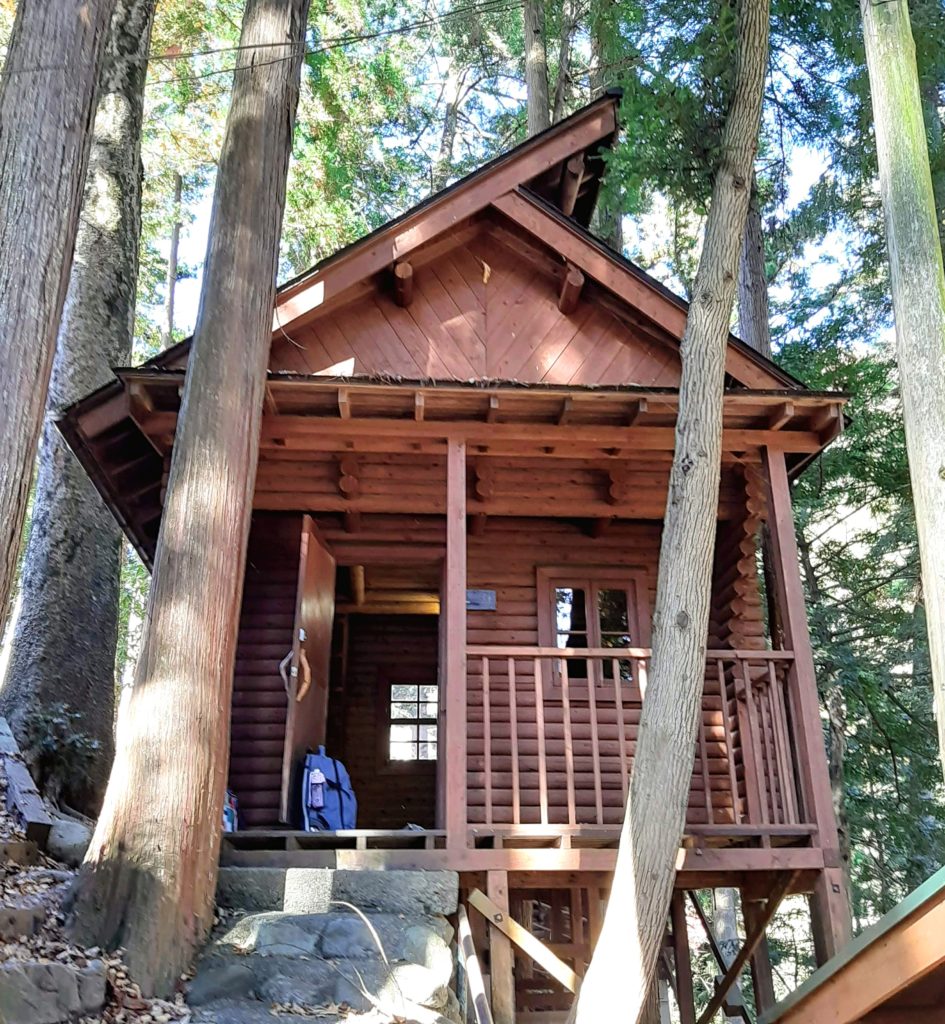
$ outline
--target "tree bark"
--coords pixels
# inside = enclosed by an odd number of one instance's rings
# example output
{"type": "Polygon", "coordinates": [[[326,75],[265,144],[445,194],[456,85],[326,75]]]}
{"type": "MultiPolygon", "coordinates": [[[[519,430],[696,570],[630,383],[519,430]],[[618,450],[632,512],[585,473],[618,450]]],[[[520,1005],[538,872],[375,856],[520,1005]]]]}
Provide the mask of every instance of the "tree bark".
{"type": "Polygon", "coordinates": [[[563,118],[570,90],[571,78],[571,58],[572,42],[576,26],[575,0],[566,0],[561,13],[561,26],[559,38],[558,64],[554,94],[552,105],[551,122],[556,123],[563,118]]]}
{"type": "MultiPolygon", "coordinates": [[[[591,99],[595,99],[602,95],[612,83],[612,74],[607,65],[604,35],[605,30],[599,16],[592,17],[590,33],[591,37],[591,60],[590,83],[591,99]]],[[[596,226],[597,233],[616,253],[623,254],[622,211],[616,207],[610,191],[605,187],[595,210],[596,226]]]]}
{"type": "Polygon", "coordinates": [[[233,664],[264,397],[280,231],[309,0],[248,0],[245,8],[240,53],[216,183],[201,301],[190,355],[154,569],[143,642],[128,710],[118,729],[116,761],[99,821],[77,883],[71,918],[72,931],[83,944],[126,948],[128,965],[144,991],[169,993],[211,925],[227,767],[233,664]]]}
{"type": "Polygon", "coordinates": [[[544,12],[542,0],[525,0],[523,11],[525,54],[526,104],[527,112],[527,133],[529,138],[550,126],[550,108],[544,12]]]}
{"type": "MultiPolygon", "coordinates": [[[[719,948],[726,966],[730,965],[738,954],[740,949],[740,943],[737,926],[738,902],[737,898],[738,892],[735,888],[728,887],[713,890],[714,911],[712,923],[719,948]]],[[[727,1021],[741,1020],[741,1016],[725,1015],[727,1021]]],[[[733,991],[738,991],[741,986],[737,985],[733,991]]],[[[725,973],[717,969],[717,975],[725,973]]]]}
{"type": "Polygon", "coordinates": [[[758,192],[753,175],[751,196],[739,266],[738,291],[738,322],[739,337],[762,355],[770,359],[772,354],[767,280],[765,264],[763,229],[758,192]]]}
{"type": "Polygon", "coordinates": [[[67,774],[61,796],[71,805],[94,816],[100,807],[114,751],[113,733],[121,532],[92,483],[55,428],[55,420],[62,409],[111,379],[111,367],[128,363],[132,348],[140,229],[141,135],[148,50],[155,0],[118,0],[109,31],[71,276],[50,380],[29,538],[22,570],[22,597],[0,709],[23,744],[29,718],[61,704],[78,715],[79,730],[97,745],[88,770],[67,774]]]}
{"type": "Polygon", "coordinates": [[[945,278],[908,6],[904,0],[860,0],[874,117],[881,192],[885,217],[905,430],[920,552],[923,590],[928,623],[930,659],[941,756],[945,770],[945,543],[945,355],[945,278]]]}
{"type": "Polygon", "coordinates": [[[571,1016],[580,1024],[612,1019],[613,1006],[621,1006],[624,1020],[637,1022],[653,980],[674,883],[676,859],[684,830],[702,698],[719,491],[725,361],[729,322],[736,289],[738,262],[749,202],[752,166],[756,148],[768,51],[769,0],[741,0],[736,81],[722,139],[721,159],[713,189],[702,251],[682,347],[682,373],[675,445],[662,537],[652,635],[652,667],[642,712],[637,750],[611,894],[597,947],[571,1016]]]}
{"type": "Polygon", "coordinates": [[[113,0],[20,0],[0,82],[0,321],[4,334],[0,352],[0,547],[0,635],[5,627],[61,313],[66,293],[90,145],[97,84],[113,0]]]}
{"type": "Polygon", "coordinates": [[[166,294],[165,311],[166,329],[164,341],[166,347],[170,347],[174,341],[176,286],[177,286],[181,219],[182,177],[178,171],[174,173],[174,221],[171,232],[166,283],[166,294]]]}
{"type": "Polygon", "coordinates": [[[466,74],[466,70],[460,71],[453,59],[449,67],[444,91],[446,106],[439,150],[432,170],[431,195],[440,192],[448,184],[452,169],[453,154],[458,124],[458,116],[466,74]]]}

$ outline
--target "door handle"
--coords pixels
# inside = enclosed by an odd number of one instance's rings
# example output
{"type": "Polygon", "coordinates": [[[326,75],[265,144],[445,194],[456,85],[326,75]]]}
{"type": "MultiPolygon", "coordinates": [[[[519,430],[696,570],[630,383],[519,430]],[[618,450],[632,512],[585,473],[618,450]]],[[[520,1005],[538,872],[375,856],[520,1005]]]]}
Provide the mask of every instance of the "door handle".
{"type": "MultiPolygon", "coordinates": [[[[279,662],[279,672],[283,682],[287,697],[291,699],[292,696],[290,679],[287,670],[289,664],[292,660],[294,655],[294,650],[290,649],[286,656],[279,662]]],[[[293,675],[296,673],[293,668],[293,675]]]]}

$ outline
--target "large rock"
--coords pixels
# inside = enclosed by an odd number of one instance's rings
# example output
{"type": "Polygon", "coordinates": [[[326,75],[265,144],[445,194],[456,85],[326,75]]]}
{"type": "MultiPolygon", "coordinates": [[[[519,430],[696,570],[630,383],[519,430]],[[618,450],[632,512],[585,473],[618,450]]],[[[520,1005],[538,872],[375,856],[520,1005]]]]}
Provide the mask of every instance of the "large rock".
{"type": "Polygon", "coordinates": [[[337,909],[338,900],[349,903],[363,911],[375,911],[409,915],[448,915],[455,912],[458,904],[458,876],[455,872],[410,870],[365,871],[306,868],[257,868],[223,867],[219,874],[217,901],[221,906],[251,910],[283,911],[300,914],[322,914],[337,909]]]}
{"type": "Polygon", "coordinates": [[[92,829],[79,820],[57,814],[54,818],[47,842],[46,851],[54,859],[71,866],[76,867],[82,863],[92,837],[92,829]]]}
{"type": "Polygon", "coordinates": [[[0,965],[0,1020],[7,1024],[58,1024],[78,1016],[97,1013],[105,1004],[106,974],[102,961],[92,961],[86,968],[79,968],[59,963],[10,962],[0,965]]]}

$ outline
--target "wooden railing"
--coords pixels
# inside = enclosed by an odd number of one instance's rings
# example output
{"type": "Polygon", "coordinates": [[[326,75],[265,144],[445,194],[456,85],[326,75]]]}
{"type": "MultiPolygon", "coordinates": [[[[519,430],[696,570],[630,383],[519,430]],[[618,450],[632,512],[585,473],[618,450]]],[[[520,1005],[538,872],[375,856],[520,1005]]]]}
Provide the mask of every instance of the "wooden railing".
{"type": "MultiPolygon", "coordinates": [[[[618,826],[625,806],[652,651],[644,648],[597,649],[472,646],[467,648],[468,682],[467,810],[470,824],[490,826],[618,826]]],[[[789,680],[793,654],[785,651],[708,650],[687,824],[705,827],[780,827],[805,824],[793,739],[789,680]]]]}

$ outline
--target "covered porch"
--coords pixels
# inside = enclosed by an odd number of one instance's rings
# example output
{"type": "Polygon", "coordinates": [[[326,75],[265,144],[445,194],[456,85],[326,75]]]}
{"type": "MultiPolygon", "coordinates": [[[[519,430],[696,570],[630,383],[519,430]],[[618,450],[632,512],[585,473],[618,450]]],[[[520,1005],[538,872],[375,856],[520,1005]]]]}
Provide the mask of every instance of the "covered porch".
{"type": "MultiPolygon", "coordinates": [[[[224,861],[412,866],[446,864],[459,870],[611,870],[650,664],[649,626],[678,395],[672,388],[534,386],[380,381],[275,372],[268,382],[233,702],[233,788],[267,772],[265,815],[245,802],[247,830],[227,838],[224,861]],[[375,779],[387,794],[427,792],[427,804],[404,802],[404,824],[419,824],[424,831],[404,832],[373,805],[354,834],[301,835],[293,827],[297,764],[304,751],[327,741],[341,759],[359,757],[368,746],[375,779]],[[365,649],[381,650],[384,666],[370,669],[392,687],[415,686],[416,717],[398,720],[397,690],[356,712],[371,728],[358,734],[339,720],[352,659],[365,649]],[[596,603],[600,596],[621,605],[606,623],[596,603]],[[411,668],[409,652],[425,645],[426,656],[411,668]],[[397,764],[411,742],[416,756],[397,764]]],[[[837,395],[733,388],[726,393],[723,470],[704,695],[681,868],[696,870],[822,869],[822,823],[831,821],[813,674],[792,530],[788,479],[842,427],[837,395]],[[770,524],[776,554],[775,589],[763,608],[755,561],[761,520],[770,524]],[[773,651],[766,620],[774,613],[779,624],[773,651]]],[[[184,371],[144,368],[118,372],[121,387],[63,425],[76,451],[111,491],[145,558],[151,555],[172,448],[184,371]],[[142,455],[127,459],[133,437],[142,455]]]]}

